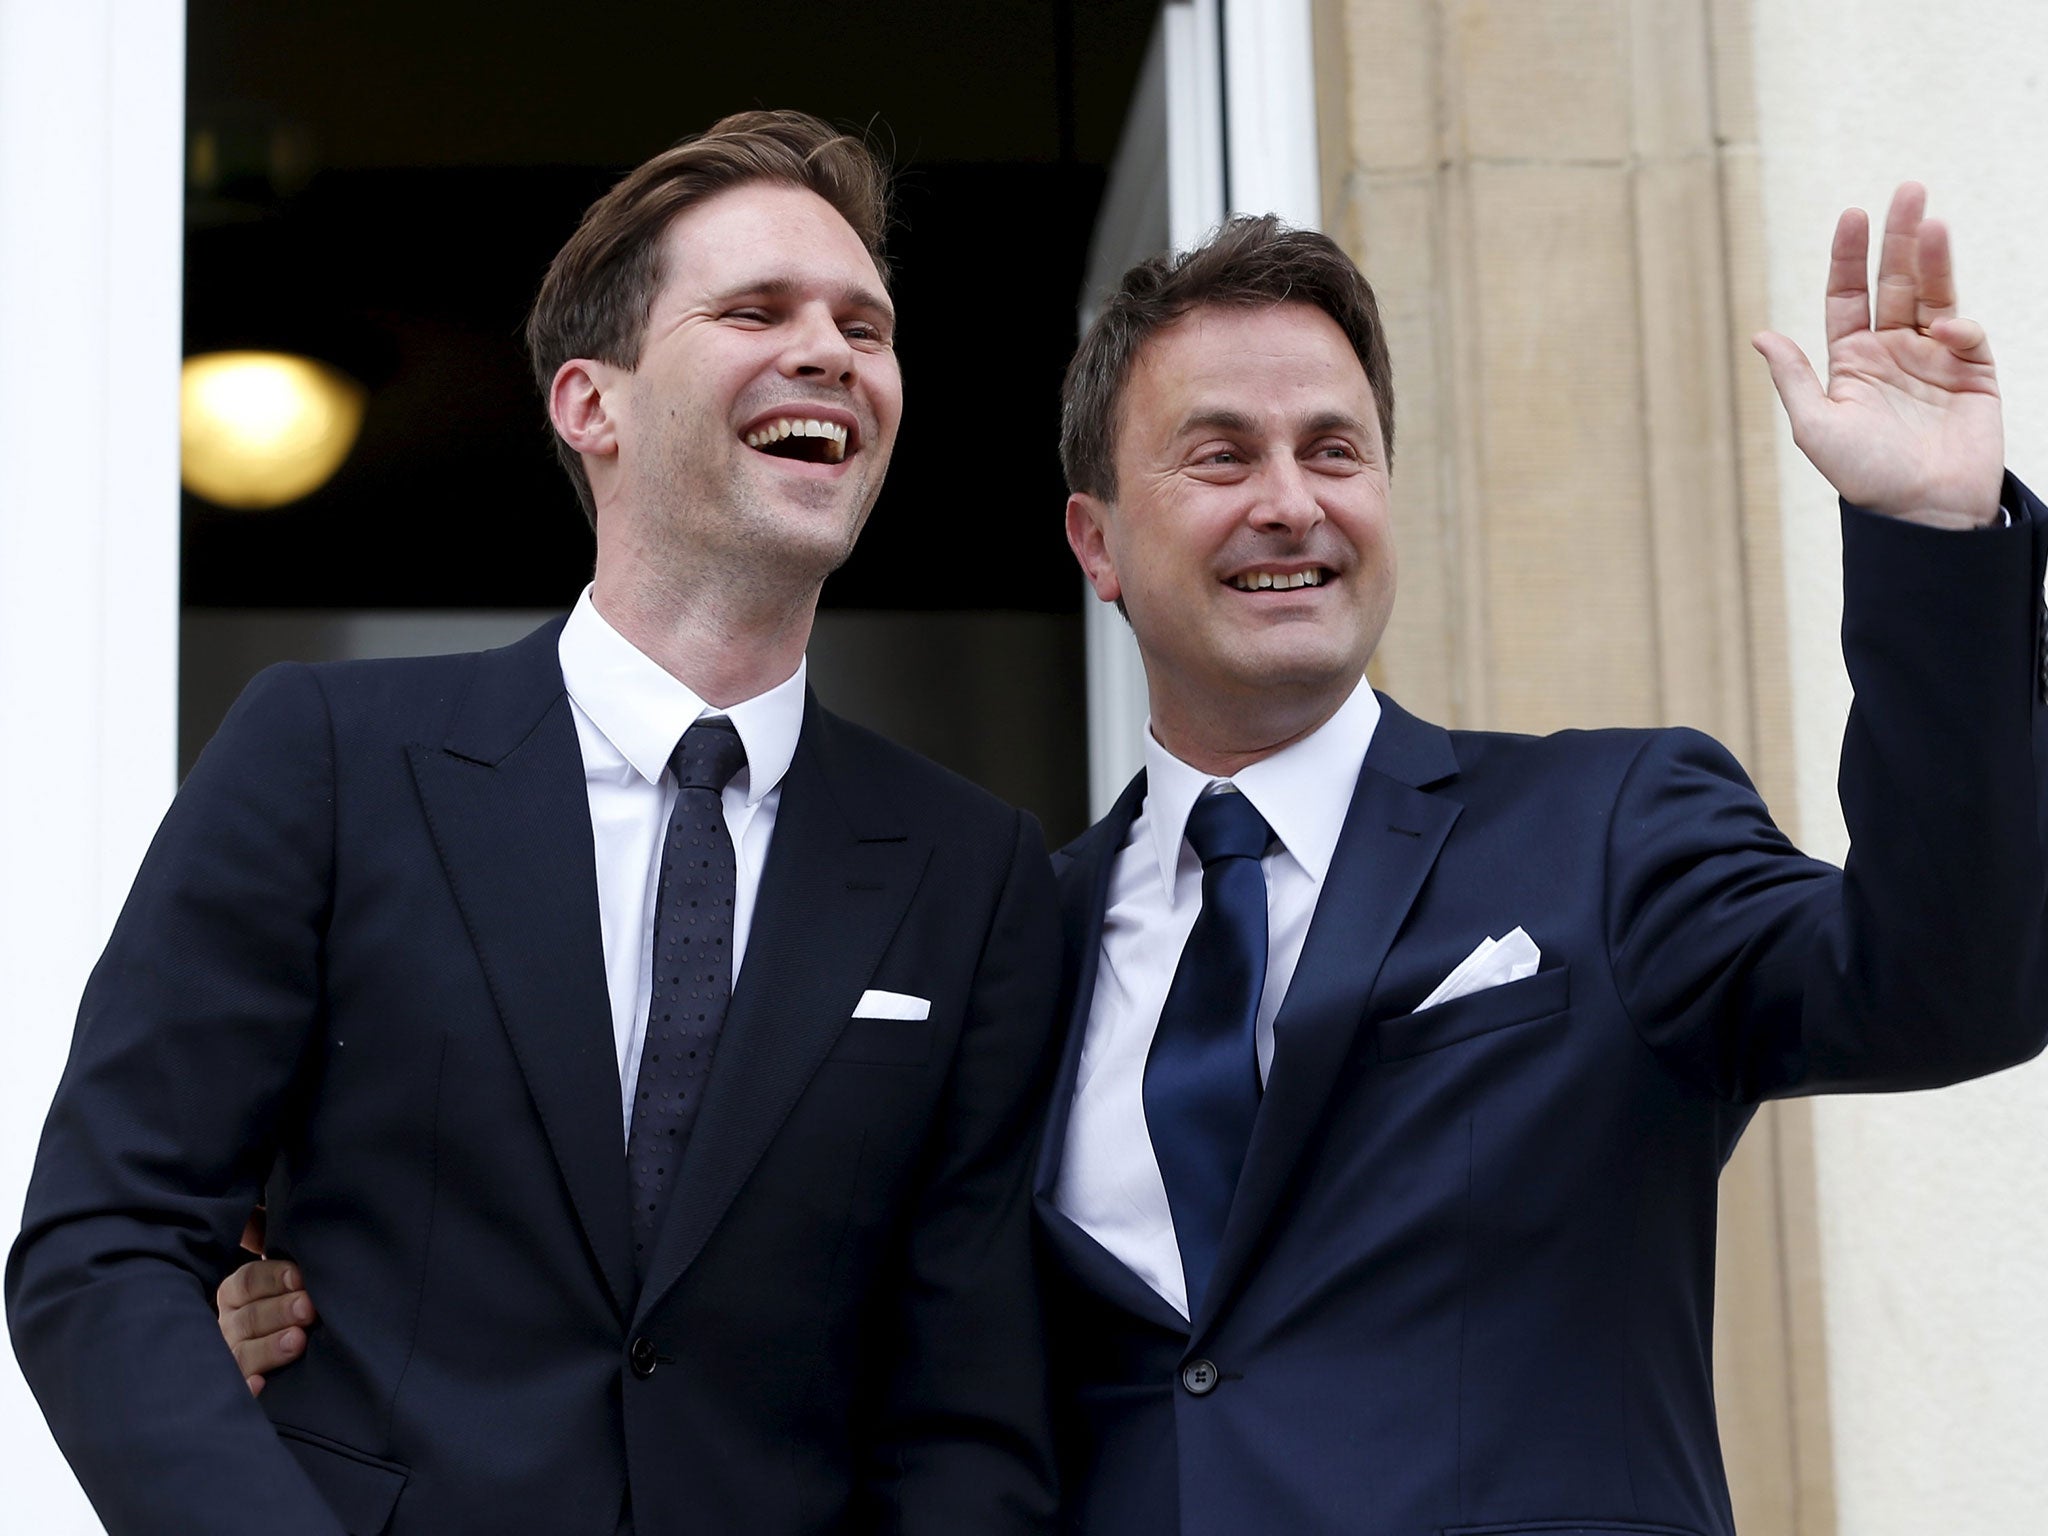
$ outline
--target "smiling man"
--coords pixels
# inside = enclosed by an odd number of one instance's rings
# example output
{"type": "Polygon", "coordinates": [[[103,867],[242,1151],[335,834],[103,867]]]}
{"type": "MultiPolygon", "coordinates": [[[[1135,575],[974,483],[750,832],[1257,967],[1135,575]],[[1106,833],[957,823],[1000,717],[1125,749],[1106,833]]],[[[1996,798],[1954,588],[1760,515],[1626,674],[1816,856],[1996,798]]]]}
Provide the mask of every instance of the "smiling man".
{"type": "Polygon", "coordinates": [[[1092,1536],[1512,1536],[1732,1536],[1710,1377],[1716,1178],[1758,1100],[1781,1094],[1930,1086],[2025,1060],[2048,1038],[2042,593],[2048,534],[2038,502],[2003,472],[1998,387],[1981,327],[1957,317],[1946,235],[1909,184],[1891,207],[1872,312],[1862,214],[1843,216],[1828,282],[1829,386],[1782,336],[1759,337],[1801,446],[1844,497],[1844,647],[1856,693],[1840,778],[1855,854],[1846,873],[1802,856],[1783,838],[1729,754],[1693,731],[1576,731],[1545,739],[1443,729],[1410,716],[1364,681],[1395,592],[1389,514],[1394,395],[1372,291],[1324,236],[1241,219],[1188,257],[1133,268],[1083,341],[1067,378],[1068,539],[1098,598],[1123,605],[1142,652],[1152,706],[1144,774],[1059,861],[1068,948],[1067,1040],[1037,1172],[1067,1529],[1092,1536]]]}
{"type": "MultiPolygon", "coordinates": [[[[882,484],[902,406],[882,248],[884,180],[863,146],[798,113],[735,116],[640,167],[591,209],[548,273],[528,339],[564,461],[597,531],[596,577],[569,617],[504,650],[467,656],[270,670],[251,685],[176,797],[86,993],[6,1277],[14,1345],[58,1439],[111,1532],[300,1532],[1037,1532],[1052,1518],[1042,1342],[1030,1269],[1027,1165],[1057,974],[1051,881],[1030,819],[815,705],[802,660],[823,578],[846,558],[882,484]],[[272,1249],[319,1276],[322,1346],[255,1397],[220,1342],[211,1300],[251,1205],[267,1194],[272,1249]]],[[[271,1298],[282,1322],[312,1315],[298,1294],[271,1298]]]]}

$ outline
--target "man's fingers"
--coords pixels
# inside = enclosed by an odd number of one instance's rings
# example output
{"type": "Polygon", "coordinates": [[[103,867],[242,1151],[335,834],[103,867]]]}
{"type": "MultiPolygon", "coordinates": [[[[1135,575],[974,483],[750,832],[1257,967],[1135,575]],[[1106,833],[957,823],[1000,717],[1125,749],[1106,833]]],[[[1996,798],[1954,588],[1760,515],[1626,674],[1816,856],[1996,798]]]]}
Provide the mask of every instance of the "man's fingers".
{"type": "Polygon", "coordinates": [[[300,1291],[221,1309],[218,1321],[223,1334],[231,1344],[280,1333],[296,1326],[302,1328],[311,1324],[317,1315],[309,1295],[300,1291]]]}
{"type": "Polygon", "coordinates": [[[256,1260],[241,1266],[223,1281],[217,1292],[217,1307],[222,1314],[253,1301],[303,1289],[296,1266],[281,1260],[256,1260]]]}
{"type": "Polygon", "coordinates": [[[246,1378],[259,1377],[286,1366],[303,1354],[307,1337],[304,1329],[292,1328],[281,1332],[241,1341],[233,1344],[233,1352],[238,1366],[246,1378]]]}
{"type": "Polygon", "coordinates": [[[239,1245],[244,1251],[260,1256],[266,1252],[266,1212],[264,1207],[258,1206],[250,1214],[239,1240],[239,1245]]]}
{"type": "Polygon", "coordinates": [[[246,1383],[253,1397],[260,1396],[265,1384],[265,1378],[260,1374],[253,1374],[246,1377],[246,1383]]]}
{"type": "Polygon", "coordinates": [[[1831,345],[1850,334],[1870,327],[1868,280],[1868,217],[1862,209],[1846,209],[1838,220],[1832,244],[1825,305],[1827,342],[1831,345]]]}
{"type": "Polygon", "coordinates": [[[1779,333],[1764,331],[1752,336],[1752,344],[1769,365],[1773,382],[1797,437],[1802,427],[1826,402],[1825,392],[1810,363],[1797,345],[1779,333]]]}
{"type": "Polygon", "coordinates": [[[1921,225],[1918,237],[1918,267],[1920,278],[1916,324],[1924,328],[1956,315],[1956,300],[1949,235],[1945,222],[1928,218],[1921,225]]]}
{"type": "Polygon", "coordinates": [[[1916,182],[1905,182],[1895,191],[1887,216],[1880,252],[1874,314],[1875,328],[1911,327],[1919,324],[1921,277],[1919,266],[1920,233],[1926,198],[1925,187],[1916,182]]]}

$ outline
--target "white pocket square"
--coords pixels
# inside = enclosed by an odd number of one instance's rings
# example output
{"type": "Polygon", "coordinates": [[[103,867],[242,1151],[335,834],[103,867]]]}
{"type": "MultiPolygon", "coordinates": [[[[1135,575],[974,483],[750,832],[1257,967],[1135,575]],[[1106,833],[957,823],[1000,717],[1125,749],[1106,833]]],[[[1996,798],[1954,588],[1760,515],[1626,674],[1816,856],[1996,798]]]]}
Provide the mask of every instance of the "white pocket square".
{"type": "Polygon", "coordinates": [[[1478,991],[1535,975],[1540,963],[1540,951],[1522,927],[1518,926],[1499,941],[1487,936],[1437,987],[1418,1007],[1417,1012],[1478,991]]]}
{"type": "Polygon", "coordinates": [[[850,1017],[916,1021],[928,1018],[930,1011],[930,999],[882,990],[869,990],[864,992],[850,1017]]]}

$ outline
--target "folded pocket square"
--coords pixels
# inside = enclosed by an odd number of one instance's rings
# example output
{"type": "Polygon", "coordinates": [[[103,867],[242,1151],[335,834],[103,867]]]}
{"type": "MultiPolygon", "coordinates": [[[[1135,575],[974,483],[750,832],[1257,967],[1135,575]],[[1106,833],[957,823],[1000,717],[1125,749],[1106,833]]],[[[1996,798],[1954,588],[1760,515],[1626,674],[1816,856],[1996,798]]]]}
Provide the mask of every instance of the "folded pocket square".
{"type": "Polygon", "coordinates": [[[1540,951],[1522,927],[1518,926],[1499,941],[1487,936],[1418,1007],[1418,1011],[1488,988],[1534,975],[1540,966],[1540,951]]]}
{"type": "Polygon", "coordinates": [[[930,999],[881,990],[869,990],[864,992],[850,1017],[915,1021],[927,1019],[930,1013],[930,999]]]}

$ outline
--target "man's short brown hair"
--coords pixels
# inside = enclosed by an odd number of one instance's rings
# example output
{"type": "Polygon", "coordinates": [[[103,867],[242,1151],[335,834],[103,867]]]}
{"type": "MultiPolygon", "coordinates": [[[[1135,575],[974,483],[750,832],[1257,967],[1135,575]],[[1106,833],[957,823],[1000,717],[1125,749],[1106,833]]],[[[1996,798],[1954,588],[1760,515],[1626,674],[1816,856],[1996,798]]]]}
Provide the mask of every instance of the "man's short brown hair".
{"type": "Polygon", "coordinates": [[[1343,331],[1362,365],[1373,396],[1390,465],[1394,439],[1393,387],[1390,361],[1375,296],[1365,277],[1336,243],[1320,233],[1292,228],[1269,216],[1232,218],[1204,245],[1178,258],[1156,257],[1131,267],[1084,335],[1066,373],[1063,391],[1061,454],[1068,490],[1116,500],[1115,453],[1122,397],[1138,354],[1151,337],[1202,306],[1255,307],[1286,302],[1306,303],[1324,311],[1343,331]]]}
{"type": "MultiPolygon", "coordinates": [[[[843,215],[886,278],[883,248],[889,213],[888,172],[864,143],[807,114],[790,110],[736,113],[644,162],[592,205],[549,269],[526,323],[526,345],[536,380],[545,397],[561,364],[582,356],[630,369],[637,365],[652,304],[664,280],[662,236],[674,218],[693,205],[730,188],[756,182],[780,183],[813,191],[843,215]]],[[[580,455],[557,435],[554,446],[594,526],[596,508],[580,455]]]]}

